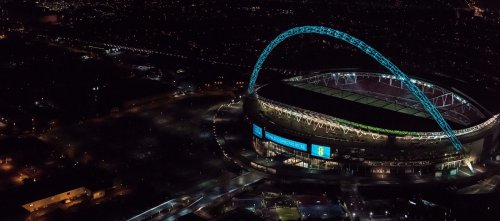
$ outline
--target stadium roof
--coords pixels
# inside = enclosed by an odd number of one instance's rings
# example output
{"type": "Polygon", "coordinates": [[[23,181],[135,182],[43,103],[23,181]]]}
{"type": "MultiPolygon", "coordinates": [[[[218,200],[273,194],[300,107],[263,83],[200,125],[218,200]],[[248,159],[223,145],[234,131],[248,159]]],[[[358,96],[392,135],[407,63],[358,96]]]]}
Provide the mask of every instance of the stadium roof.
{"type": "MultiPolygon", "coordinates": [[[[363,95],[345,91],[308,84],[299,84],[291,85],[285,82],[276,82],[265,86],[259,89],[258,94],[266,98],[303,109],[309,110],[342,119],[370,126],[393,130],[412,131],[439,131],[441,130],[437,123],[432,119],[426,118],[427,114],[411,108],[407,108],[397,104],[363,95]]],[[[453,129],[462,129],[465,127],[452,122],[448,122],[453,129]]]]}
{"type": "Polygon", "coordinates": [[[306,82],[289,82],[289,84],[298,87],[319,93],[340,98],[347,100],[354,101],[363,104],[386,109],[406,114],[408,114],[420,117],[429,118],[429,114],[425,110],[421,110],[410,107],[405,106],[389,101],[385,100],[375,97],[353,92],[342,90],[337,89],[315,84],[311,84],[306,82]]]}

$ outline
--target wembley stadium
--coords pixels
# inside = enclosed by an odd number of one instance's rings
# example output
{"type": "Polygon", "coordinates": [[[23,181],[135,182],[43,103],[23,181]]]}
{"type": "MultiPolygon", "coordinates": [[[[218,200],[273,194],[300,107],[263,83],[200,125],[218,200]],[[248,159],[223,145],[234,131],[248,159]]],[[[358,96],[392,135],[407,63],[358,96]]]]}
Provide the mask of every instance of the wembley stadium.
{"type": "Polygon", "coordinates": [[[362,176],[373,174],[419,175],[430,174],[434,176],[453,175],[459,167],[479,163],[492,147],[496,145],[491,137],[494,133],[498,133],[498,116],[490,114],[474,101],[459,91],[450,89],[419,79],[410,80],[421,89],[450,125],[463,146],[463,150],[455,149],[445,133],[439,127],[412,93],[405,87],[401,81],[392,75],[368,72],[324,72],[290,78],[261,86],[245,99],[244,110],[251,124],[252,144],[258,154],[268,157],[281,156],[282,163],[312,169],[337,171],[342,174],[349,173],[362,176]]]}
{"type": "Polygon", "coordinates": [[[249,138],[257,158],[251,154],[244,154],[253,168],[275,174],[285,175],[291,170],[305,172],[310,175],[319,174],[323,178],[330,177],[325,175],[382,178],[409,176],[417,177],[416,182],[424,182],[420,177],[431,177],[439,179],[455,179],[455,176],[468,177],[487,173],[485,164],[491,160],[500,160],[500,127],[499,114],[490,111],[470,96],[451,85],[433,82],[431,80],[408,76],[379,52],[362,41],[344,32],[332,28],[319,26],[302,26],[287,30],[270,42],[260,55],[252,72],[243,104],[243,111],[247,124],[249,138]],[[257,86],[256,82],[260,71],[269,54],[282,42],[291,37],[304,34],[325,35],[342,41],[361,50],[385,68],[386,72],[359,71],[360,69],[318,71],[257,86]]]}

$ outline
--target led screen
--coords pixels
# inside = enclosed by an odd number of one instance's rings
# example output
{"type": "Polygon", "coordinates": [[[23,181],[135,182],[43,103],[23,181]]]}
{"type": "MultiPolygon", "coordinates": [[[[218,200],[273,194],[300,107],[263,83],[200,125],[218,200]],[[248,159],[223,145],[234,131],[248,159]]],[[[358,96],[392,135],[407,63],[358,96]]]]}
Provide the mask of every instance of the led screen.
{"type": "Polygon", "coordinates": [[[255,124],[253,124],[253,134],[258,137],[261,138],[262,138],[263,131],[261,127],[260,127],[255,124]]]}
{"type": "Polygon", "coordinates": [[[267,139],[281,145],[295,149],[303,151],[307,151],[307,144],[299,142],[284,138],[280,136],[270,133],[266,131],[265,136],[267,139]]]}
{"type": "Polygon", "coordinates": [[[329,146],[325,146],[313,144],[311,146],[311,155],[314,156],[324,158],[330,158],[330,148],[329,146]]]}

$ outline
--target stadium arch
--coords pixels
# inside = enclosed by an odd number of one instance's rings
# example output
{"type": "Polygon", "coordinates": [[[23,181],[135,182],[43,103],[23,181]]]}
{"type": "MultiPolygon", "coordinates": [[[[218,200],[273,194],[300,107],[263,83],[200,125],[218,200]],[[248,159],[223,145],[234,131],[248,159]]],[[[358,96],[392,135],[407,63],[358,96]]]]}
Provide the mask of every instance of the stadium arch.
{"type": "Polygon", "coordinates": [[[344,32],[335,29],[322,26],[300,26],[288,30],[280,34],[267,45],[260,55],[253,69],[247,91],[248,95],[253,94],[256,81],[263,64],[270,53],[283,41],[291,37],[302,34],[316,34],[329,36],[346,42],[356,47],[374,59],[400,80],[420,102],[424,106],[425,110],[429,113],[448,137],[454,148],[458,151],[463,151],[461,143],[454,132],[446,121],[436,107],[425,95],[411,80],[411,79],[396,66],[376,50],[362,41],[344,32]]]}

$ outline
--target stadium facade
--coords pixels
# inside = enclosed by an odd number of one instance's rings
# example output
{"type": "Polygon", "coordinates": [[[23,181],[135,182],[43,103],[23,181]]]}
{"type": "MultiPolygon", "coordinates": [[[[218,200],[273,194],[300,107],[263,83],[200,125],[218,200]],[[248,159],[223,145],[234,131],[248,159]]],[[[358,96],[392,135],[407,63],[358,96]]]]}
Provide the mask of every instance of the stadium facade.
{"type": "Polygon", "coordinates": [[[256,92],[246,98],[244,109],[250,123],[253,146],[258,153],[267,157],[278,157],[283,163],[311,169],[336,171],[340,173],[364,176],[369,175],[415,175],[430,174],[437,176],[457,173],[458,167],[481,162],[491,149],[498,145],[493,137],[498,135],[498,115],[491,115],[472,100],[465,99],[467,96],[423,80],[411,79],[425,94],[450,124],[463,146],[463,150],[456,150],[445,133],[439,127],[416,98],[405,88],[401,81],[392,75],[368,72],[325,72],[290,78],[280,82],[268,84],[256,89],[256,92]]]}

